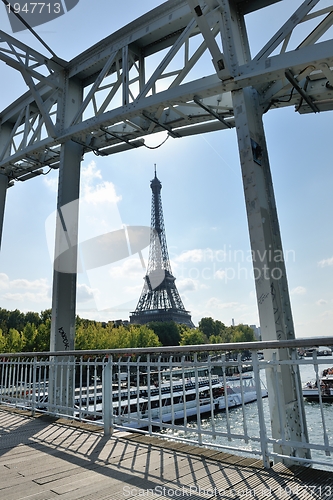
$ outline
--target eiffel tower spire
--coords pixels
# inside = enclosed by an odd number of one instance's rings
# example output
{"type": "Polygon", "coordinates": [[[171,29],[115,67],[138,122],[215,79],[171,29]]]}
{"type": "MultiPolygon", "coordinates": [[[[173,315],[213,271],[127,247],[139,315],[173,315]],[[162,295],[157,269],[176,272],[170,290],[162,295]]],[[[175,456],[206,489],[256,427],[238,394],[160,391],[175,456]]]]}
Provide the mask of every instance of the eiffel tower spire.
{"type": "Polygon", "coordinates": [[[150,185],[152,192],[151,225],[150,242],[148,265],[144,286],[136,308],[130,317],[130,323],[143,324],[153,321],[173,321],[180,324],[184,324],[190,327],[194,327],[189,312],[185,310],[183,303],[175,284],[175,278],[172,273],[167,246],[164,224],[161,194],[162,185],[156,174],[156,164],[154,165],[155,176],[150,185]]]}

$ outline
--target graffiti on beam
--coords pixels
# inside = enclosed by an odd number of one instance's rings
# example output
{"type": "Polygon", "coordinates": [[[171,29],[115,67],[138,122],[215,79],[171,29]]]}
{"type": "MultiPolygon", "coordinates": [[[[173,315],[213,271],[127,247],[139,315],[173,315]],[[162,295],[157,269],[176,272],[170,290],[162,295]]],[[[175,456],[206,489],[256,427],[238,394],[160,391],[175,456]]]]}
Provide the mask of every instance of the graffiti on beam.
{"type": "Polygon", "coordinates": [[[65,347],[65,350],[69,350],[69,341],[65,331],[64,331],[63,327],[60,327],[58,330],[58,331],[62,338],[63,343],[65,347]]]}

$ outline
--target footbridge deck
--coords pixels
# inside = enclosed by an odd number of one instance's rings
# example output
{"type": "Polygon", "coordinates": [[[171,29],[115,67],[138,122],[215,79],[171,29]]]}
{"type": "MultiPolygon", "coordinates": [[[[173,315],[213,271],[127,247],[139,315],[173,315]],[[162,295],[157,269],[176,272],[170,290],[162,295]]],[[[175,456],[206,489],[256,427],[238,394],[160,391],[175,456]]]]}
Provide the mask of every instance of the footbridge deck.
{"type": "Polygon", "coordinates": [[[282,500],[292,498],[313,499],[333,499],[333,473],[324,471],[300,467],[287,468],[280,463],[271,469],[264,469],[261,461],[151,437],[135,433],[115,432],[111,438],[105,437],[99,427],[44,416],[31,417],[28,412],[0,408],[0,497],[9,500],[47,500],[55,498],[63,500],[111,500],[141,498],[185,498],[196,499],[266,498],[282,500]]]}

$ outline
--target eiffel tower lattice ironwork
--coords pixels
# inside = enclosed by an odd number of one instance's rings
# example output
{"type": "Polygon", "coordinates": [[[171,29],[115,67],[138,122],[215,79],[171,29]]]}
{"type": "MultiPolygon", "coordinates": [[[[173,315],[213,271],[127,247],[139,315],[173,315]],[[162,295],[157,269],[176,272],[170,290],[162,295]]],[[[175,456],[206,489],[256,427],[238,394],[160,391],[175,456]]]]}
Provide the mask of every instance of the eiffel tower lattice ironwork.
{"type": "Polygon", "coordinates": [[[152,193],[151,227],[149,256],[147,272],[144,278],[145,281],[143,289],[136,308],[130,317],[130,322],[136,324],[143,324],[154,321],[173,321],[180,324],[184,324],[190,327],[194,327],[190,313],[186,311],[178,291],[175,284],[175,278],[172,273],[167,246],[164,224],[161,194],[162,185],[156,174],[156,165],[155,168],[155,176],[150,185],[152,193]]]}

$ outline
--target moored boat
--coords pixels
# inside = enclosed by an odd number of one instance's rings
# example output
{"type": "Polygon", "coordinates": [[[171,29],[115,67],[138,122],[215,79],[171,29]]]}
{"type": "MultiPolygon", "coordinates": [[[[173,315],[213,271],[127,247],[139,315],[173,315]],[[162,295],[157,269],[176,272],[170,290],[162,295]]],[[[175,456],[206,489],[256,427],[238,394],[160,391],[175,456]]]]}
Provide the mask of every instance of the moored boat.
{"type": "Polygon", "coordinates": [[[328,368],[323,371],[321,376],[319,380],[319,389],[317,382],[307,382],[302,390],[303,396],[306,400],[313,402],[319,402],[321,397],[322,402],[329,403],[333,403],[333,368],[328,368]]]}
{"type": "MultiPolygon", "coordinates": [[[[194,381],[187,379],[163,383],[160,387],[153,386],[147,387],[140,387],[136,397],[119,398],[117,393],[112,393],[112,398],[111,408],[114,424],[120,426],[133,429],[141,429],[146,428],[150,425],[157,427],[165,423],[172,423],[197,418],[201,415],[210,414],[239,406],[250,403],[257,400],[258,394],[253,377],[248,375],[240,377],[228,377],[225,388],[221,378],[198,378],[194,381]]],[[[85,406],[81,403],[77,408],[76,417],[95,420],[102,418],[102,404],[97,404],[85,406]]],[[[260,388],[261,397],[267,397],[267,390],[260,388]]]]}
{"type": "MultiPolygon", "coordinates": [[[[232,408],[253,402],[258,399],[258,391],[255,384],[254,378],[251,376],[242,376],[242,380],[239,376],[237,377],[228,377],[227,382],[226,390],[224,390],[225,395],[219,397],[217,403],[218,405],[217,410],[220,411],[225,410],[227,405],[229,409],[232,408]]],[[[261,396],[263,398],[267,397],[268,393],[266,388],[260,388],[261,396]]]]}

